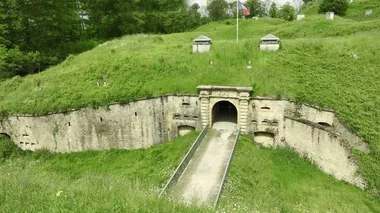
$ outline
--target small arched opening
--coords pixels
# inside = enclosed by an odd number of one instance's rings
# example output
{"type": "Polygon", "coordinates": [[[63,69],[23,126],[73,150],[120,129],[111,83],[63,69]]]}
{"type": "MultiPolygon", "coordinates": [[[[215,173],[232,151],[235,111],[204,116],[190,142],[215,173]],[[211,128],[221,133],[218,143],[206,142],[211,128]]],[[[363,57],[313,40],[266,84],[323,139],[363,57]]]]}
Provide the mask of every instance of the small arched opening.
{"type": "Polygon", "coordinates": [[[182,126],[178,126],[178,134],[179,136],[183,136],[193,131],[195,131],[195,127],[186,125],[180,125],[182,126]]]}
{"type": "Polygon", "coordinates": [[[11,137],[6,133],[0,133],[0,138],[3,139],[1,138],[11,139],[11,137]]]}
{"type": "Polygon", "coordinates": [[[261,144],[265,146],[270,146],[274,145],[275,134],[270,132],[262,131],[257,131],[259,132],[254,132],[254,141],[257,143],[261,144]]]}
{"type": "Polygon", "coordinates": [[[212,125],[216,122],[231,122],[237,124],[237,118],[238,114],[237,109],[231,102],[227,101],[219,101],[213,106],[212,111],[212,125]]]}
{"type": "Polygon", "coordinates": [[[320,122],[316,123],[324,127],[332,127],[329,123],[323,122],[320,122]]]}

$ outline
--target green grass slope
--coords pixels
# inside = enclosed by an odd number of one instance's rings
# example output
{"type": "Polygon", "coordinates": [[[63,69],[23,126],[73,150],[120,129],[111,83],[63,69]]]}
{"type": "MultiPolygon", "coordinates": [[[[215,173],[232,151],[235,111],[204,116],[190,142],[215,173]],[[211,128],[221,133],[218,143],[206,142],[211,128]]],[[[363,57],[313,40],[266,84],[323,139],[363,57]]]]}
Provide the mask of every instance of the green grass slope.
{"type": "Polygon", "coordinates": [[[354,0],[350,5],[349,3],[349,8],[346,15],[347,18],[351,18],[358,21],[369,20],[380,19],[380,1],[372,0],[354,0]],[[372,15],[365,16],[365,10],[368,10],[366,9],[372,9],[373,11],[372,15]]]}
{"type": "MultiPolygon", "coordinates": [[[[347,19],[351,19],[357,21],[363,21],[380,19],[380,1],[374,0],[353,0],[353,2],[348,4],[348,9],[345,16],[343,18],[347,19]],[[365,12],[368,8],[369,9],[373,10],[372,14],[367,16],[366,17],[365,12]]],[[[312,4],[311,4],[307,7],[302,9],[301,14],[305,14],[307,16],[306,17],[318,15],[319,3],[314,3],[312,4]]],[[[335,18],[337,17],[336,15],[335,18]]]]}
{"type": "MultiPolygon", "coordinates": [[[[39,152],[31,154],[25,153],[21,156],[14,156],[0,163],[0,212],[60,212],[197,212],[348,212],[380,212],[380,207],[376,200],[365,192],[349,184],[338,181],[322,172],[308,161],[301,158],[295,153],[286,149],[273,150],[254,145],[249,137],[242,137],[238,144],[236,154],[220,201],[220,205],[216,210],[206,207],[189,206],[176,201],[158,198],[159,190],[166,182],[199,132],[195,132],[168,143],[144,150],[111,150],[64,154],[51,154],[39,152]]],[[[0,143],[5,144],[13,143],[1,137],[0,143]]]]}
{"type": "Polygon", "coordinates": [[[235,209],[241,212],[343,212],[347,213],[352,212],[380,212],[380,207],[379,202],[361,190],[342,181],[337,181],[332,177],[322,173],[316,166],[311,164],[308,160],[301,159],[297,154],[290,150],[286,149],[271,149],[265,148],[255,145],[249,137],[245,136],[239,141],[235,156],[231,166],[227,181],[222,195],[220,208],[229,210],[235,209]]]}
{"type": "MultiPolygon", "coordinates": [[[[356,153],[361,171],[369,185],[368,192],[375,196],[380,197],[380,95],[380,72],[380,21],[373,16],[367,20],[355,18],[363,1],[354,1],[349,8],[347,17],[342,18],[338,17],[333,21],[325,20],[323,15],[312,15],[301,21],[287,22],[275,19],[246,20],[240,22],[240,43],[235,42],[236,26],[234,20],[228,20],[203,26],[192,32],[167,35],[140,35],[128,36],[101,44],[92,50],[76,56],[71,56],[63,63],[44,72],[22,78],[17,77],[0,83],[0,115],[24,113],[31,114],[41,114],[90,106],[102,106],[115,102],[129,102],[140,98],[171,93],[196,93],[196,86],[203,84],[254,86],[254,95],[265,95],[296,99],[303,102],[335,109],[340,117],[355,132],[366,140],[370,145],[372,152],[368,154],[356,153]],[[273,33],[282,39],[282,49],[277,52],[262,52],[258,50],[258,40],[267,33],[273,33]],[[213,45],[210,53],[202,54],[191,54],[192,39],[204,33],[213,39],[213,45]],[[104,75],[107,79],[108,87],[96,86],[97,79],[102,86],[104,75]],[[253,61],[253,69],[245,69],[248,60],[253,61]],[[209,67],[209,60],[214,60],[214,67],[209,67]],[[353,58],[353,54],[357,54],[357,59],[353,58]]],[[[377,1],[371,1],[370,4],[377,5],[377,1]]],[[[285,205],[285,209],[294,208],[285,205]]]]}
{"type": "MultiPolygon", "coordinates": [[[[205,209],[159,199],[158,194],[160,189],[170,177],[172,173],[183,157],[199,132],[195,132],[173,141],[144,150],[116,150],[92,151],[79,153],[47,155],[40,153],[26,154],[22,157],[12,157],[7,161],[0,163],[0,212],[135,212],[203,212],[205,209]]],[[[6,143],[5,139],[0,137],[0,143],[6,143]]]]}

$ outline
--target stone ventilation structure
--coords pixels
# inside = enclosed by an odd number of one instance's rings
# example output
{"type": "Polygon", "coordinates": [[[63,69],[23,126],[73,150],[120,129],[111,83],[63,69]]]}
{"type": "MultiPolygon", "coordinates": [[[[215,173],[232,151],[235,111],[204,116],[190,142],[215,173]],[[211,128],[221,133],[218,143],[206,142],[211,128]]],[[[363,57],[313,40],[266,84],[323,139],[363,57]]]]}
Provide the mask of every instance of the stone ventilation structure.
{"type": "Polygon", "coordinates": [[[262,38],[261,37],[260,44],[260,50],[263,51],[276,51],[280,49],[280,39],[274,35],[273,34],[269,34],[262,38]]]}
{"type": "Polygon", "coordinates": [[[98,109],[86,108],[64,113],[59,113],[41,116],[15,115],[0,120],[0,133],[10,137],[20,148],[32,150],[44,148],[57,152],[70,152],[86,150],[94,150],[115,148],[130,149],[144,148],[171,140],[194,130],[199,130],[207,126],[211,127],[215,121],[224,121],[235,122],[243,134],[251,135],[256,143],[269,147],[289,147],[303,156],[307,156],[324,171],[339,179],[345,180],[360,187],[364,187],[365,183],[358,173],[354,157],[349,150],[353,148],[365,152],[369,151],[366,143],[349,131],[332,110],[326,110],[313,106],[297,104],[293,101],[263,97],[251,97],[252,87],[206,86],[197,86],[200,95],[170,95],[141,100],[123,105],[117,104],[98,109]]]}

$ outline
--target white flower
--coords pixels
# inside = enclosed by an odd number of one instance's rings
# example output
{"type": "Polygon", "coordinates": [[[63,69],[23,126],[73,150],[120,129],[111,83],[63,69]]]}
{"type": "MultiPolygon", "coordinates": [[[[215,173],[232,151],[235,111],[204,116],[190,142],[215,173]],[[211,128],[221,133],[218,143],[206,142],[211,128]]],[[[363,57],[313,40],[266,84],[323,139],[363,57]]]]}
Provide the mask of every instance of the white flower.
{"type": "Polygon", "coordinates": [[[64,192],[62,191],[58,191],[56,194],[57,198],[58,197],[64,192]]]}

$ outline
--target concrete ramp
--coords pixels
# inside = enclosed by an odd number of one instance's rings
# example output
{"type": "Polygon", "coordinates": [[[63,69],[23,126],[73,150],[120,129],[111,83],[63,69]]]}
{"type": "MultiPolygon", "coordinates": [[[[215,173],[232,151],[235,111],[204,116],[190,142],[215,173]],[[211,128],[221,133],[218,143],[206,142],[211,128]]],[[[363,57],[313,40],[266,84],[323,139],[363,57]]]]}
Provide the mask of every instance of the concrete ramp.
{"type": "Polygon", "coordinates": [[[182,174],[176,183],[169,192],[169,196],[183,201],[189,203],[196,203],[200,205],[216,205],[218,199],[221,191],[222,187],[234,150],[238,133],[236,126],[236,124],[228,122],[217,122],[207,133],[182,174]]]}

